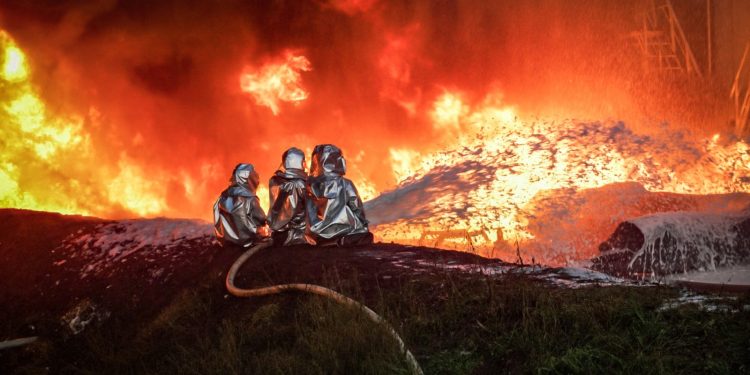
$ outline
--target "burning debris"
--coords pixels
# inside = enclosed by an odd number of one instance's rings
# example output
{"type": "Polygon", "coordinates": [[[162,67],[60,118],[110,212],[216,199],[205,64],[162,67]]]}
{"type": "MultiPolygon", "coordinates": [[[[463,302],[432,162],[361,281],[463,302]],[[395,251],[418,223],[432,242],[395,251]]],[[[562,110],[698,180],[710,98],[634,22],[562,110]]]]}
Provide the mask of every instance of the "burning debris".
{"type": "Polygon", "coordinates": [[[554,264],[590,258],[620,221],[650,213],[683,210],[719,211],[750,204],[750,196],[741,194],[704,197],[648,192],[663,191],[685,194],[715,194],[750,190],[750,147],[743,142],[721,145],[716,138],[695,143],[677,135],[670,138],[655,138],[634,133],[623,122],[589,123],[576,121],[523,123],[503,121],[498,109],[488,108],[466,116],[474,121],[477,137],[468,139],[457,147],[423,158],[417,171],[397,187],[366,204],[376,235],[383,240],[434,245],[430,239],[439,238],[444,247],[480,251],[484,254],[512,260],[515,241],[519,241],[527,257],[554,264]],[[626,180],[637,183],[617,184],[626,180]]]}

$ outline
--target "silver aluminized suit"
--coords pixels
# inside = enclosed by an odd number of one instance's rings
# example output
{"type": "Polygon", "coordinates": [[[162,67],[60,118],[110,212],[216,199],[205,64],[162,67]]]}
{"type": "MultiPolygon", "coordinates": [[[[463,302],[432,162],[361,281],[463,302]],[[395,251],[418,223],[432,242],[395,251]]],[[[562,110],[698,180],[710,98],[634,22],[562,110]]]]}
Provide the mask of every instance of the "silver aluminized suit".
{"type": "Polygon", "coordinates": [[[305,205],[307,192],[306,187],[307,174],[305,170],[305,156],[302,150],[292,147],[283,154],[281,166],[269,180],[269,193],[270,201],[268,217],[269,226],[273,232],[274,242],[285,246],[297,244],[315,243],[306,236],[305,230],[306,226],[305,205]]]}
{"type": "Polygon", "coordinates": [[[315,147],[312,156],[310,175],[308,182],[307,217],[308,233],[320,244],[328,244],[334,242],[341,244],[346,244],[346,237],[355,238],[369,238],[369,242],[372,242],[372,236],[368,230],[363,204],[354,185],[350,180],[343,177],[346,171],[346,165],[345,160],[340,149],[333,145],[325,144],[315,147]]]}
{"type": "Polygon", "coordinates": [[[242,163],[237,165],[230,180],[230,186],[221,193],[214,206],[214,224],[215,234],[222,244],[228,242],[245,247],[249,247],[264,237],[262,229],[266,224],[266,216],[259,204],[259,200],[255,192],[259,182],[259,176],[251,164],[242,163]]]}

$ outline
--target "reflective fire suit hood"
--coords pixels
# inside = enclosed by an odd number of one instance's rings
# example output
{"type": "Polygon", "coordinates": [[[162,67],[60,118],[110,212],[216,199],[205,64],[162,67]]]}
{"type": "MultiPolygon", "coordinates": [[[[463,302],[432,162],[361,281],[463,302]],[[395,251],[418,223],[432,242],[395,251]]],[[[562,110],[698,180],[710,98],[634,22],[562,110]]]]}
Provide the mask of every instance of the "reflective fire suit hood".
{"type": "Polygon", "coordinates": [[[305,172],[306,167],[305,164],[305,156],[303,151],[295,147],[293,147],[284,152],[282,156],[282,161],[277,174],[281,173],[283,174],[288,172],[290,176],[297,176],[303,174],[306,179],[307,175],[305,172]]]}
{"type": "Polygon", "coordinates": [[[343,176],[346,172],[346,165],[345,160],[341,151],[338,147],[330,144],[325,144],[316,146],[313,152],[310,174],[315,177],[323,175],[332,175],[343,176]]]}
{"type": "Polygon", "coordinates": [[[308,232],[318,241],[333,240],[348,235],[368,232],[367,223],[362,202],[354,185],[351,181],[343,177],[346,171],[346,164],[341,150],[333,145],[325,144],[316,146],[312,154],[311,169],[311,175],[308,179],[309,187],[309,194],[307,202],[307,218],[308,232]]]}
{"type": "Polygon", "coordinates": [[[266,216],[261,207],[256,192],[259,181],[259,176],[251,164],[240,163],[236,166],[230,179],[230,186],[221,193],[214,206],[214,227],[216,236],[222,243],[229,242],[243,246],[250,246],[262,237],[257,230],[266,225],[266,216]]]}
{"type": "Polygon", "coordinates": [[[259,184],[259,176],[252,164],[241,163],[236,166],[229,181],[231,184],[229,188],[232,192],[232,194],[242,196],[256,196],[256,191],[259,184]]]}
{"type": "Polygon", "coordinates": [[[269,188],[270,206],[268,220],[270,228],[274,231],[274,242],[281,238],[284,245],[315,243],[305,235],[306,224],[305,219],[306,184],[307,175],[305,171],[305,159],[304,152],[299,149],[292,147],[283,154],[281,166],[269,181],[269,188]]]}

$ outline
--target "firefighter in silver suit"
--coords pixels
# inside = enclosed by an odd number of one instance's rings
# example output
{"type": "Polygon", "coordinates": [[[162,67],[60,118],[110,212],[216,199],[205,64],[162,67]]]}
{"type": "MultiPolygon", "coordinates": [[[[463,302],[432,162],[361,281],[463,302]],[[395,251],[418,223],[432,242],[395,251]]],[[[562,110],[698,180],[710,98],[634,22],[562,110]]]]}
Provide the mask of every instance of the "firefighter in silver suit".
{"type": "Polygon", "coordinates": [[[214,206],[214,227],[216,236],[224,246],[228,243],[245,247],[249,247],[268,237],[269,233],[266,223],[266,215],[260,206],[256,191],[259,181],[259,177],[252,164],[241,163],[236,166],[230,179],[230,186],[221,193],[214,206]]]}
{"type": "Polygon", "coordinates": [[[307,231],[314,238],[318,245],[337,245],[342,246],[372,243],[373,237],[369,230],[362,202],[354,185],[350,180],[343,177],[346,171],[346,164],[341,150],[336,146],[329,144],[315,146],[312,156],[310,174],[308,182],[307,217],[307,231]]]}
{"type": "Polygon", "coordinates": [[[292,147],[282,155],[282,164],[269,181],[269,193],[270,201],[268,221],[275,244],[286,246],[300,244],[314,244],[313,240],[306,236],[305,230],[306,226],[305,205],[307,192],[306,187],[307,174],[305,170],[305,156],[302,150],[292,147]]]}

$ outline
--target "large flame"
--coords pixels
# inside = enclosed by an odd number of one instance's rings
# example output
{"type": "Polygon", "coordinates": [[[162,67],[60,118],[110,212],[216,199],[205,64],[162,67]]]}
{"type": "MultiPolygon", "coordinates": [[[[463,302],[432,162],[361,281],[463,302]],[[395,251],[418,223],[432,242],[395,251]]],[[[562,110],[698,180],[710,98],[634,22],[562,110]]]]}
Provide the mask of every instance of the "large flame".
{"type": "Polygon", "coordinates": [[[0,3],[0,103],[0,205],[115,218],[145,216],[199,217],[210,220],[211,206],[238,162],[254,163],[262,179],[257,193],[267,207],[267,180],[279,165],[281,154],[291,145],[310,153],[315,144],[334,143],[342,148],[347,159],[347,177],[353,180],[364,200],[372,200],[370,211],[377,235],[384,240],[415,240],[447,230],[444,247],[469,248],[491,243],[498,249],[550,238],[550,228],[540,228],[541,217],[553,217],[562,209],[551,202],[572,204],[620,182],[635,181],[651,191],[701,194],[747,190],[747,145],[727,137],[726,92],[708,95],[699,81],[694,88],[661,85],[641,70],[640,60],[625,35],[638,28],[636,3],[589,0],[571,5],[567,1],[409,2],[386,0],[334,0],[307,2],[243,2],[187,4],[124,2],[78,3],[52,6],[31,2],[0,3]],[[378,209],[387,198],[401,205],[385,216],[378,209]]]}
{"type": "MultiPolygon", "coordinates": [[[[440,245],[462,249],[482,249],[487,254],[516,242],[525,247],[540,245],[532,227],[546,224],[535,222],[546,197],[553,194],[560,201],[573,199],[576,192],[634,180],[650,191],[664,191],[686,194],[708,194],[750,191],[750,147],[742,140],[721,145],[718,133],[701,141],[687,141],[678,133],[659,139],[633,133],[625,123],[540,120],[528,122],[517,118],[512,107],[492,104],[471,108],[462,103],[457,94],[448,92],[436,99],[432,114],[435,126],[457,134],[454,142],[441,152],[422,154],[415,150],[391,149],[392,171],[401,183],[398,188],[371,203],[377,221],[376,234],[381,240],[426,244],[432,244],[438,237],[440,245]],[[420,192],[415,202],[414,189],[420,192]],[[568,189],[566,194],[559,194],[562,189],[568,189]]],[[[569,257],[581,259],[592,255],[599,242],[567,252],[569,257]]],[[[599,236],[602,242],[618,223],[615,216],[599,236]]],[[[545,249],[536,259],[556,253],[555,249],[545,249]]],[[[558,241],[549,246],[566,247],[565,241],[558,241]]],[[[579,220],[562,213],[561,220],[579,220]]],[[[569,228],[568,237],[581,236],[569,228]]],[[[546,217],[548,225],[554,225],[554,217],[546,217]]],[[[616,206],[599,210],[624,210],[616,206]]],[[[613,215],[624,219],[625,215],[613,215]]]]}
{"type": "Polygon", "coordinates": [[[24,54],[6,32],[0,32],[0,47],[4,52],[1,87],[3,101],[0,116],[3,125],[0,131],[3,146],[0,152],[0,202],[1,206],[81,214],[100,214],[123,210],[142,216],[162,213],[166,207],[164,189],[159,187],[159,176],[149,175],[122,155],[114,169],[99,165],[96,153],[84,128],[84,119],[76,116],[69,117],[57,116],[49,111],[30,80],[31,73],[24,54]],[[75,175],[86,175],[84,180],[75,175]]]}
{"type": "Polygon", "coordinates": [[[243,91],[252,95],[258,105],[268,106],[276,116],[279,112],[281,102],[297,103],[306,99],[309,94],[301,85],[301,72],[311,71],[311,64],[305,56],[286,52],[282,62],[267,63],[258,69],[252,69],[240,76],[240,84],[243,91]]]}
{"type": "Polygon", "coordinates": [[[43,103],[28,80],[30,72],[25,56],[7,33],[0,31],[0,47],[3,51],[2,74],[0,83],[2,90],[2,104],[0,111],[2,150],[0,154],[0,205],[8,207],[16,207],[72,213],[88,213],[87,208],[63,195],[54,194],[60,192],[59,185],[68,181],[57,181],[29,173],[31,169],[40,174],[56,173],[59,169],[58,161],[73,153],[87,153],[89,145],[80,119],[64,120],[50,116],[43,103]],[[26,179],[43,178],[48,183],[41,191],[29,189],[24,183],[26,179]]]}

